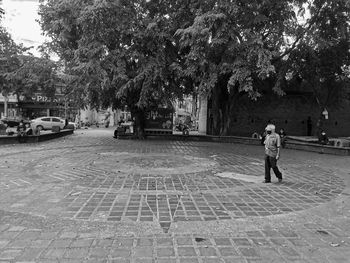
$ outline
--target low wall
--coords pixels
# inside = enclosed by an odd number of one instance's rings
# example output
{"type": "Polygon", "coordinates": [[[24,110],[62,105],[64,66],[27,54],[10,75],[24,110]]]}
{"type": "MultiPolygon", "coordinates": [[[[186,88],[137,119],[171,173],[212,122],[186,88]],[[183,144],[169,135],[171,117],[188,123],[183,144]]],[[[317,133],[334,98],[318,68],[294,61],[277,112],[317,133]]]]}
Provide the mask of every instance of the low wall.
{"type": "MultiPolygon", "coordinates": [[[[39,135],[34,135],[28,136],[24,139],[26,139],[25,143],[35,143],[50,140],[54,139],[73,134],[74,132],[74,130],[63,130],[61,131],[56,133],[52,133],[52,132],[39,135]]],[[[9,144],[18,144],[20,143],[16,135],[12,135],[14,136],[0,136],[0,145],[9,144]]]]}
{"type": "Polygon", "coordinates": [[[229,143],[238,143],[256,145],[261,145],[260,140],[260,139],[251,138],[247,137],[233,136],[221,136],[199,135],[169,135],[163,134],[165,135],[147,135],[146,138],[148,139],[169,140],[198,141],[220,142],[229,143]]]}
{"type": "MultiPolygon", "coordinates": [[[[198,135],[149,135],[145,137],[148,139],[167,140],[197,141],[217,142],[230,143],[238,143],[252,145],[261,145],[260,139],[252,138],[248,137],[232,136],[220,136],[198,135]]],[[[337,155],[350,156],[350,147],[338,147],[326,145],[320,145],[315,143],[311,143],[295,141],[286,141],[285,148],[290,149],[307,151],[311,152],[315,152],[327,154],[337,155]]]]}
{"type": "Polygon", "coordinates": [[[321,145],[312,143],[296,142],[286,142],[286,148],[291,149],[301,150],[305,151],[314,152],[325,154],[340,155],[350,156],[350,147],[340,147],[325,145],[321,145]]]}

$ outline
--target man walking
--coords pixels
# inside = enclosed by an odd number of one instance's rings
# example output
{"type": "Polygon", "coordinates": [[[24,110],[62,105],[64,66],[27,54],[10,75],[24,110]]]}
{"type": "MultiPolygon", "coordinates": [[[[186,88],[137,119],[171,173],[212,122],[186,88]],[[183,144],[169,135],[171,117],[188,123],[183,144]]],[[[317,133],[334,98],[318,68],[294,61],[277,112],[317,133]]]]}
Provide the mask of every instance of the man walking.
{"type": "Polygon", "coordinates": [[[271,183],[271,178],[270,169],[272,168],[275,174],[278,179],[278,183],[282,181],[282,174],[279,170],[277,166],[277,162],[280,156],[280,152],[281,142],[280,136],[275,132],[275,125],[271,124],[267,125],[266,130],[267,135],[264,142],[265,146],[265,179],[264,183],[271,183]]]}

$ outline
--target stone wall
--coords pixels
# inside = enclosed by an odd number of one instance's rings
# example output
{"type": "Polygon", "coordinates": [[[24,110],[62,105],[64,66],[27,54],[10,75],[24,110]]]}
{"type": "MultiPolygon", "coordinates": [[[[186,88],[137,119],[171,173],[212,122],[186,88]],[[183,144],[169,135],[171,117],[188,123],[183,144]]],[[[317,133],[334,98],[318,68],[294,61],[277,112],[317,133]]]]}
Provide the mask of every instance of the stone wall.
{"type": "MultiPolygon", "coordinates": [[[[279,98],[274,95],[272,96],[265,96],[256,102],[250,100],[245,98],[240,101],[240,106],[231,116],[232,120],[229,135],[250,136],[255,132],[261,133],[266,125],[269,121],[275,124],[277,129],[284,128],[288,135],[296,135],[303,136],[307,135],[307,119],[310,115],[312,122],[312,134],[316,135],[316,125],[320,112],[315,102],[309,97],[305,95],[289,95],[279,98]]],[[[350,103],[347,99],[342,107],[335,107],[327,109],[329,113],[329,119],[324,121],[324,129],[329,136],[350,136],[350,103]]]]}

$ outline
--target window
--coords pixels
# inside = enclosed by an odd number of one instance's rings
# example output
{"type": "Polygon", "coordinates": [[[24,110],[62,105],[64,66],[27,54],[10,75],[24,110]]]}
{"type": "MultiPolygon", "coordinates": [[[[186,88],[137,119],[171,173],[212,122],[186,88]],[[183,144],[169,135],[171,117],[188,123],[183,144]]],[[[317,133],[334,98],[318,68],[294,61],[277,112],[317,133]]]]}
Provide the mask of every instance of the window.
{"type": "Polygon", "coordinates": [[[60,119],[56,118],[52,118],[52,122],[61,122],[60,119]]]}
{"type": "Polygon", "coordinates": [[[50,122],[50,118],[42,118],[41,120],[43,121],[50,122]]]}

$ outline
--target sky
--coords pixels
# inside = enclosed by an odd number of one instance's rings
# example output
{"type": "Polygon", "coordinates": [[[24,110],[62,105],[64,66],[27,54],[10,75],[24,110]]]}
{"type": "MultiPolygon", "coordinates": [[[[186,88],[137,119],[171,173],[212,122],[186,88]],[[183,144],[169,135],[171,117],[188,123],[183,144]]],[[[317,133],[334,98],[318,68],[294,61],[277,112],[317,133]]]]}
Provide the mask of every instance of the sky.
{"type": "Polygon", "coordinates": [[[45,41],[45,37],[41,35],[41,30],[39,24],[34,20],[39,19],[39,15],[37,13],[39,2],[38,0],[0,0],[0,4],[5,11],[4,19],[2,24],[9,32],[16,43],[23,43],[27,47],[34,46],[35,48],[29,51],[38,57],[40,55],[36,48],[45,41]]]}

